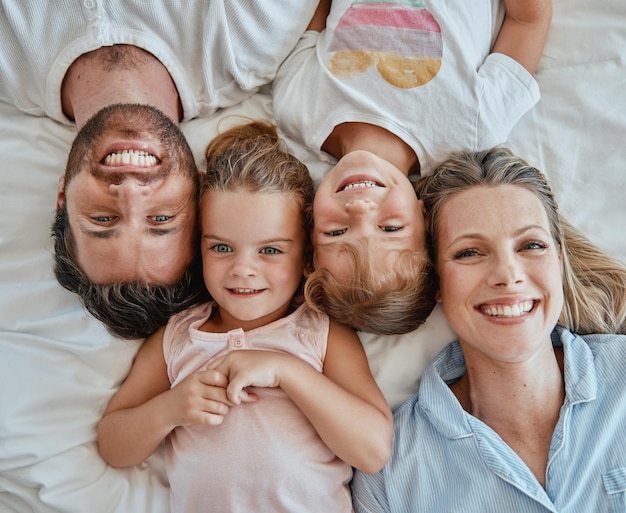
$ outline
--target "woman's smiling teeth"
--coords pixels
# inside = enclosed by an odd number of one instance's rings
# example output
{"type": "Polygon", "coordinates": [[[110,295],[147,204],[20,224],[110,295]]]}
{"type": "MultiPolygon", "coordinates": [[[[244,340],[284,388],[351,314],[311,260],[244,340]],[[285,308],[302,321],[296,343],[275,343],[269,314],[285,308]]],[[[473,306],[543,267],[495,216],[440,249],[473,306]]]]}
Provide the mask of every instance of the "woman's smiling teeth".
{"type": "Polygon", "coordinates": [[[480,305],[480,311],[487,315],[495,317],[518,317],[531,311],[535,302],[531,301],[524,301],[511,305],[480,305]]]}
{"type": "Polygon", "coordinates": [[[104,160],[104,164],[111,166],[131,165],[139,167],[150,167],[158,164],[158,159],[153,155],[147,152],[138,150],[124,150],[113,152],[107,155],[104,160]]]}

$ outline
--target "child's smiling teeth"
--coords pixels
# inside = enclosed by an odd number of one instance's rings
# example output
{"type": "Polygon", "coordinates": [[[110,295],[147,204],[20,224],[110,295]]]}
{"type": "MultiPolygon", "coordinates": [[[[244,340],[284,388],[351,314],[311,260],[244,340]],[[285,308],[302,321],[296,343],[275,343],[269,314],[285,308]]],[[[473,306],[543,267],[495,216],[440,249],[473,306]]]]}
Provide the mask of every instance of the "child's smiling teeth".
{"type": "Polygon", "coordinates": [[[139,167],[149,167],[157,165],[158,161],[157,157],[147,152],[139,150],[122,150],[113,152],[107,155],[104,160],[104,164],[110,166],[131,165],[139,167]]]}
{"type": "Polygon", "coordinates": [[[238,288],[234,288],[232,289],[231,289],[233,293],[238,294],[253,294],[259,292],[259,289],[246,289],[238,288]]]}
{"type": "Polygon", "coordinates": [[[480,310],[487,315],[495,317],[518,317],[532,310],[534,303],[533,301],[525,301],[511,305],[484,305],[480,306],[480,310]]]}
{"type": "Polygon", "coordinates": [[[357,188],[369,188],[378,187],[379,185],[375,182],[371,180],[362,180],[364,181],[359,181],[348,184],[340,190],[344,191],[357,188]]]}

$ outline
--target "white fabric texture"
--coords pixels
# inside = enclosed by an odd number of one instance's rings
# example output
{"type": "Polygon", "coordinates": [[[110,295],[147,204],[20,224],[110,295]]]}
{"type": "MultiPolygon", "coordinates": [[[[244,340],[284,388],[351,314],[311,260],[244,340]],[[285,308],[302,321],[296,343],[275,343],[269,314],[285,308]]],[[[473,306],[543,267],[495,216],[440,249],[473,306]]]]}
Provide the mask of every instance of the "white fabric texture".
{"type": "MultiPolygon", "coordinates": [[[[3,156],[0,183],[0,511],[10,513],[169,513],[168,492],[161,449],[143,465],[127,469],[112,469],[97,456],[96,427],[105,405],[127,374],[139,342],[117,340],[83,310],[77,297],[57,285],[52,273],[52,242],[49,235],[56,197],[56,189],[75,130],[45,117],[34,117],[0,101],[0,152],[3,156]]],[[[626,130],[626,4],[621,0],[572,0],[554,3],[554,15],[549,37],[536,77],[541,90],[541,101],[513,128],[507,143],[533,164],[546,171],[565,216],[597,244],[626,263],[626,239],[624,235],[626,176],[626,145],[622,144],[626,130]]],[[[395,407],[416,391],[421,373],[438,350],[454,338],[438,308],[425,325],[405,336],[361,336],[377,379],[390,403],[395,407]]],[[[218,129],[242,121],[244,117],[272,119],[271,98],[265,88],[250,98],[211,117],[186,121],[183,126],[201,168],[203,148],[218,129]]],[[[291,148],[308,163],[317,180],[330,167],[296,143],[291,148]]],[[[32,27],[33,36],[45,43],[43,28],[32,27]]]]}
{"type": "Polygon", "coordinates": [[[231,106],[256,92],[258,88],[272,80],[279,65],[293,48],[313,14],[315,3],[298,0],[194,0],[176,8],[170,0],[58,0],[54,2],[24,2],[20,0],[1,0],[0,5],[0,70],[0,98],[31,114],[49,116],[61,122],[68,122],[62,112],[59,93],[64,76],[71,63],[82,54],[103,46],[126,44],[137,46],[151,53],[163,63],[172,77],[180,95],[185,119],[213,114],[218,108],[231,106]],[[52,15],[50,11],[63,12],[62,16],[52,15]]]}

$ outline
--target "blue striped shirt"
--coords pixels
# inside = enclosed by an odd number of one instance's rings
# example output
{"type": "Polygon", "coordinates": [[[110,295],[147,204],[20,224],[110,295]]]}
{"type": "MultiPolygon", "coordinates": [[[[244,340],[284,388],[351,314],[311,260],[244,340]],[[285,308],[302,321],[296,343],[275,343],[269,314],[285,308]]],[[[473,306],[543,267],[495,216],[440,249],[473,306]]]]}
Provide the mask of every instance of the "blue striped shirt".
{"type": "Polygon", "coordinates": [[[391,460],[379,473],[372,475],[356,472],[353,484],[354,508],[359,513],[389,512],[434,513],[440,512],[501,513],[552,512],[573,513],[626,512],[626,335],[592,335],[582,338],[558,327],[553,334],[553,343],[564,347],[564,372],[566,397],[551,442],[546,473],[546,490],[542,487],[526,465],[508,445],[487,425],[464,411],[447,384],[459,378],[466,370],[459,342],[448,345],[436,358],[425,373],[418,393],[397,410],[394,417],[394,446],[391,460]]]}

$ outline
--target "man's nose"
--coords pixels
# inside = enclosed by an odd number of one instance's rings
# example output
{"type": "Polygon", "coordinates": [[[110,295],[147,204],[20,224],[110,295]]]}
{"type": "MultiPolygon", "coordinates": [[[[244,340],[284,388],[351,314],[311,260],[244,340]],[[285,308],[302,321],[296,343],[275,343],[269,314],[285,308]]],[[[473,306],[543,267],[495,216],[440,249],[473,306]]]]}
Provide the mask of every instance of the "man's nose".
{"type": "Polygon", "coordinates": [[[109,187],[111,192],[116,195],[121,202],[126,205],[133,205],[140,199],[150,194],[152,189],[152,185],[134,178],[129,178],[117,184],[111,184],[109,187]]]}

